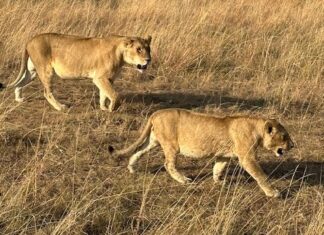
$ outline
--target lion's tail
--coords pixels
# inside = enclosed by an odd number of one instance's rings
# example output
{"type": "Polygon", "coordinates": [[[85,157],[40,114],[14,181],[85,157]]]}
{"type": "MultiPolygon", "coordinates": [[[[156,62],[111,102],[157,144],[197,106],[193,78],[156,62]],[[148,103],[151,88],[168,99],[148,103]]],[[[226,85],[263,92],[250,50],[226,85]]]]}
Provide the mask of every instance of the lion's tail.
{"type": "Polygon", "coordinates": [[[26,73],[27,68],[27,64],[29,56],[27,51],[25,48],[22,54],[22,58],[20,70],[19,74],[16,79],[16,80],[9,84],[10,85],[5,85],[1,83],[0,84],[0,88],[4,88],[8,87],[8,88],[17,86],[25,78],[24,74],[26,73]]]}
{"type": "Polygon", "coordinates": [[[108,150],[113,157],[115,158],[119,158],[128,156],[133,153],[142,145],[146,138],[148,138],[149,135],[151,131],[152,125],[152,118],[150,117],[145,126],[139,138],[131,145],[127,148],[120,150],[115,151],[115,149],[111,146],[108,147],[108,150]]]}

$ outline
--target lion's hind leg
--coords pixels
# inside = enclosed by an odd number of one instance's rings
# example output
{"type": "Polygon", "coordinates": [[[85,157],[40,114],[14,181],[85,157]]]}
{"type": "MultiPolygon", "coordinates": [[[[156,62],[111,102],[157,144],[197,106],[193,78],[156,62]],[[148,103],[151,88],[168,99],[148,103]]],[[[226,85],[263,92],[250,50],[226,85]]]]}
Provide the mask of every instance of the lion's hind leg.
{"type": "Polygon", "coordinates": [[[130,173],[134,173],[135,171],[133,167],[138,160],[142,155],[146,153],[150,150],[158,145],[158,143],[155,136],[153,132],[151,132],[150,137],[145,140],[145,141],[140,148],[136,153],[132,155],[129,161],[128,167],[127,167],[130,172],[130,173]]]}
{"type": "Polygon", "coordinates": [[[224,157],[221,157],[217,158],[213,167],[213,178],[216,183],[220,181],[220,178],[229,160],[229,159],[224,157]]]}
{"type": "Polygon", "coordinates": [[[187,183],[191,182],[192,180],[181,173],[176,169],[176,155],[179,151],[176,147],[168,145],[169,144],[165,145],[161,144],[162,147],[164,151],[165,157],[165,167],[167,171],[173,179],[174,179],[180,183],[184,184],[187,183]]]}
{"type": "Polygon", "coordinates": [[[24,100],[24,98],[22,96],[22,91],[23,87],[27,86],[37,75],[35,67],[30,58],[28,59],[27,68],[24,73],[22,78],[19,83],[15,85],[15,100],[18,102],[23,102],[24,100]]]}
{"type": "Polygon", "coordinates": [[[20,103],[24,101],[24,99],[22,95],[22,91],[23,87],[27,85],[27,84],[31,82],[31,76],[28,70],[26,70],[20,83],[18,83],[15,87],[15,100],[20,103]]]}
{"type": "Polygon", "coordinates": [[[44,96],[47,100],[56,110],[60,111],[66,109],[66,105],[62,104],[58,101],[55,98],[52,92],[52,78],[54,74],[54,71],[52,67],[50,66],[46,66],[45,68],[40,71],[42,72],[38,72],[39,76],[40,79],[43,84],[44,88],[44,96]]]}

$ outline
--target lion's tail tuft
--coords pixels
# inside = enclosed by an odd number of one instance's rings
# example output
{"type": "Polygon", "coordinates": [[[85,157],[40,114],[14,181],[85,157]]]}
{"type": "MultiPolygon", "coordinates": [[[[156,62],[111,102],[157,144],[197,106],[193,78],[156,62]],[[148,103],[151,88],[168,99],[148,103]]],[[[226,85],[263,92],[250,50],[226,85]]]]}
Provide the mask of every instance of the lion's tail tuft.
{"type": "Polygon", "coordinates": [[[123,157],[125,157],[131,154],[136,151],[136,149],[142,145],[145,140],[149,135],[151,131],[152,125],[151,119],[150,117],[142,132],[139,138],[131,145],[127,148],[120,150],[115,150],[113,146],[108,146],[108,151],[114,159],[119,159],[123,157]]]}

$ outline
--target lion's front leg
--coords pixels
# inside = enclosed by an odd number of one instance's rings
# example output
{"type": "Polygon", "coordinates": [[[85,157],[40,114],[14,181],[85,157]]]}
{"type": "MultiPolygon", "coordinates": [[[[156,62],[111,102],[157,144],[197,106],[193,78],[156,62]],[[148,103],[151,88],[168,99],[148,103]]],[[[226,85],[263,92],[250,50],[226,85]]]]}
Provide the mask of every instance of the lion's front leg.
{"type": "Polygon", "coordinates": [[[100,108],[103,110],[107,110],[107,108],[105,102],[107,97],[109,98],[110,102],[110,104],[108,110],[111,112],[115,110],[117,101],[118,101],[118,95],[116,91],[113,88],[109,80],[105,77],[103,78],[97,78],[93,79],[94,84],[98,87],[100,94],[100,108]]]}
{"type": "Polygon", "coordinates": [[[267,181],[267,177],[266,175],[260,166],[255,160],[253,156],[247,156],[241,157],[240,155],[239,160],[243,168],[256,180],[258,184],[268,197],[279,197],[280,195],[279,191],[271,186],[267,181]]]}
{"type": "Polygon", "coordinates": [[[108,110],[107,106],[106,105],[106,100],[107,96],[105,94],[102,89],[99,89],[100,101],[99,100],[100,104],[100,109],[103,110],[108,110]]]}

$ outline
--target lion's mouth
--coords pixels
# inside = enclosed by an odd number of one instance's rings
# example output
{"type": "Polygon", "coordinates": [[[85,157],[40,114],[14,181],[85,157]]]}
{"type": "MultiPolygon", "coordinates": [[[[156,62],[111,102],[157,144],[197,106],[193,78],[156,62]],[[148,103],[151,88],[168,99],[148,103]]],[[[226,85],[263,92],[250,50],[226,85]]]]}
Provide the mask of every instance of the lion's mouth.
{"type": "Polygon", "coordinates": [[[143,65],[139,64],[137,64],[137,70],[142,73],[143,73],[143,71],[147,69],[148,65],[148,64],[143,65]]]}
{"type": "Polygon", "coordinates": [[[278,157],[282,157],[284,154],[284,150],[282,148],[278,148],[276,152],[276,154],[278,157]]]}

